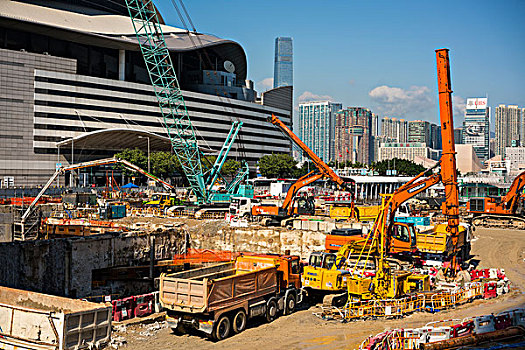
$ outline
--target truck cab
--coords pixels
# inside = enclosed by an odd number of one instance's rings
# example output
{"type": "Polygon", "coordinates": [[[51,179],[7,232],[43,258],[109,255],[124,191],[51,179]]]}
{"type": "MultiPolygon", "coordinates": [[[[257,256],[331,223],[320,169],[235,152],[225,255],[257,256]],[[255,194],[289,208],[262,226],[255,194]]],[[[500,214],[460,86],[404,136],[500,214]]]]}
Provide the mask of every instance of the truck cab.
{"type": "Polygon", "coordinates": [[[264,255],[242,255],[236,259],[236,268],[243,269],[248,269],[250,270],[276,266],[280,276],[280,284],[281,289],[291,288],[300,289],[301,287],[301,278],[302,268],[299,256],[266,254],[264,255]]]}

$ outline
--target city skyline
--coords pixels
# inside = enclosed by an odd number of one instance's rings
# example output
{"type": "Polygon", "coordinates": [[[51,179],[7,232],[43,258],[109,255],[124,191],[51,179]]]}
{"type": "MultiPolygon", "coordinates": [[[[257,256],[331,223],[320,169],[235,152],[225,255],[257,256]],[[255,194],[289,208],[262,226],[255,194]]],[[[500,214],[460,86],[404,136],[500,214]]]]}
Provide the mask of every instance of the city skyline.
{"type": "MultiPolygon", "coordinates": [[[[248,79],[254,80],[259,93],[273,86],[274,39],[278,36],[294,37],[294,91],[296,112],[299,103],[315,100],[328,100],[340,102],[345,106],[362,106],[381,116],[397,117],[412,120],[420,119],[437,123],[439,118],[437,103],[435,58],[434,50],[443,47],[451,49],[452,73],[452,86],[454,94],[455,127],[463,124],[465,99],[472,96],[489,96],[492,106],[503,104],[525,105],[525,98],[520,89],[525,76],[522,64],[525,59],[525,48],[519,44],[525,35],[525,26],[519,14],[525,13],[525,3],[517,1],[491,2],[486,1],[442,2],[439,6],[432,3],[412,1],[397,3],[385,1],[352,3],[348,2],[319,4],[292,1],[279,4],[279,12],[270,3],[247,3],[235,1],[225,3],[197,0],[186,4],[198,31],[216,34],[224,38],[238,41],[246,50],[249,62],[248,79]],[[214,15],[219,11],[227,12],[237,20],[232,22],[214,15]],[[494,21],[493,13],[506,13],[506,21],[494,21]],[[373,13],[373,16],[353,16],[351,21],[346,20],[349,13],[373,13]],[[314,18],[316,24],[312,25],[303,18],[314,18]],[[265,18],[264,23],[253,19],[265,18]]],[[[179,21],[169,1],[163,0],[157,3],[167,22],[180,27],[179,21]]]]}

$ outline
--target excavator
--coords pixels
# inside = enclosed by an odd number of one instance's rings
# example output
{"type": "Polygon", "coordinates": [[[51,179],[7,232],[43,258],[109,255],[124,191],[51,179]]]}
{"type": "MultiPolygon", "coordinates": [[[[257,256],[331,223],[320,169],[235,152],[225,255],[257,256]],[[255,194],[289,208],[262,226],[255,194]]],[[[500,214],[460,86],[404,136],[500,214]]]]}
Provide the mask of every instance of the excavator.
{"type": "Polygon", "coordinates": [[[524,198],[523,191],[525,187],[525,172],[521,172],[513,181],[506,195],[499,197],[471,198],[467,205],[467,212],[473,216],[472,223],[476,226],[480,226],[502,228],[514,228],[525,229],[525,217],[524,198]]]}
{"type": "Polygon", "coordinates": [[[347,298],[354,300],[381,299],[398,297],[411,291],[429,289],[428,276],[416,275],[406,271],[393,272],[388,254],[397,223],[394,222],[395,213],[401,204],[442,181],[445,188],[445,200],[442,205],[442,212],[447,218],[446,230],[452,240],[452,251],[451,272],[455,271],[457,263],[456,254],[460,232],[459,217],[459,205],[453,124],[450,75],[448,49],[436,50],[440,114],[443,149],[441,160],[436,166],[440,166],[440,172],[429,174],[434,168],[426,170],[399,188],[391,195],[385,197],[379,214],[366,239],[347,243],[339,250],[335,259],[331,258],[327,261],[321,261],[320,267],[315,265],[315,257],[310,259],[311,265],[304,268],[303,285],[316,294],[325,293],[325,304],[336,304],[336,298],[340,303],[343,296],[334,294],[347,289],[347,298]]]}
{"type": "MultiPolygon", "coordinates": [[[[276,116],[273,115],[267,120],[277,127],[293,142],[300,147],[313,163],[316,169],[303,176],[290,186],[285,198],[280,206],[260,205],[252,204],[247,198],[235,198],[230,207],[230,213],[236,215],[242,216],[261,217],[268,219],[268,223],[279,224],[284,219],[297,215],[312,215],[316,212],[312,198],[303,197],[297,198],[297,195],[300,189],[321,179],[325,178],[330,180],[336,184],[339,188],[345,191],[351,192],[349,184],[344,181],[276,116]]],[[[351,218],[356,218],[356,212],[353,200],[351,203],[351,218]]]]}

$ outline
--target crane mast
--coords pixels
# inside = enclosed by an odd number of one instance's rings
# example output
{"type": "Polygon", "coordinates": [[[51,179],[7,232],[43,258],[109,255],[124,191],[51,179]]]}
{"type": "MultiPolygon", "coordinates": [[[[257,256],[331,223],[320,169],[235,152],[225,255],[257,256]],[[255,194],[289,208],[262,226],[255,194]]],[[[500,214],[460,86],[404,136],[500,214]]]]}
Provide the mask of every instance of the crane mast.
{"type": "Polygon", "coordinates": [[[149,0],[126,0],[128,10],[146,66],[174,152],[179,160],[188,181],[195,194],[200,201],[204,201],[207,196],[205,183],[196,135],[188,113],[165,40],[153,1],[149,0]]]}

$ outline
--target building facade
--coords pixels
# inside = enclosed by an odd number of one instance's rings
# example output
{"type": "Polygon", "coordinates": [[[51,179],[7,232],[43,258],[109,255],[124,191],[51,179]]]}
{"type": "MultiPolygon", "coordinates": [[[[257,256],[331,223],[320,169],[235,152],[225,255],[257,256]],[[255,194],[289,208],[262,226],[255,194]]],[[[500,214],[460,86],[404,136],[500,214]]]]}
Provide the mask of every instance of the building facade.
{"type": "Polygon", "coordinates": [[[274,72],[274,88],[285,86],[293,86],[293,39],[289,37],[279,37],[275,39],[275,49],[274,72]]]}
{"type": "Polygon", "coordinates": [[[495,108],[495,154],[505,157],[505,151],[506,147],[513,147],[520,146],[524,140],[520,140],[522,124],[521,108],[515,105],[506,106],[502,104],[495,108]]]}
{"type": "MultiPolygon", "coordinates": [[[[140,144],[143,150],[147,150],[146,141],[132,140],[131,131],[147,132],[159,137],[168,137],[163,121],[124,2],[114,0],[114,9],[101,1],[96,9],[89,7],[96,2],[79,2],[72,12],[69,1],[35,1],[28,3],[10,1],[0,2],[0,79],[2,83],[0,119],[0,178],[10,177],[14,186],[41,185],[55,172],[56,166],[109,157],[123,149],[95,145],[83,146],[74,142],[78,137],[99,131],[130,130],[129,145],[140,144]],[[70,139],[72,144],[66,148],[58,145],[70,139]]],[[[247,65],[245,52],[238,43],[208,35],[200,36],[208,49],[208,58],[202,55],[189,38],[187,31],[162,24],[168,48],[171,55],[190,119],[196,131],[200,147],[208,154],[216,154],[220,150],[234,120],[241,120],[244,124],[229,156],[248,161],[253,170],[259,158],[268,153],[291,153],[291,143],[265,119],[274,112],[286,125],[291,125],[291,101],[271,99],[271,105],[255,104],[255,91],[246,84],[247,65]]]]}
{"type": "Polygon", "coordinates": [[[431,147],[432,143],[431,138],[431,129],[430,125],[432,125],[427,121],[416,120],[414,121],[408,121],[408,142],[413,143],[424,143],[427,147],[431,147]]]}
{"type": "Polygon", "coordinates": [[[400,159],[404,159],[414,161],[417,157],[426,158],[434,160],[438,160],[440,156],[440,151],[434,150],[429,147],[424,143],[382,143],[380,147],[379,154],[380,152],[379,159],[380,161],[389,160],[396,158],[400,159]]]}
{"type": "Polygon", "coordinates": [[[508,170],[510,174],[515,174],[521,172],[525,169],[525,147],[506,147],[505,152],[505,162],[506,160],[508,170]]]}
{"type": "Polygon", "coordinates": [[[487,102],[488,98],[468,98],[467,101],[463,126],[462,142],[465,144],[472,144],[478,158],[483,162],[489,159],[490,153],[489,145],[490,133],[490,108],[487,102]]]}
{"type": "MultiPolygon", "coordinates": [[[[328,101],[314,101],[299,104],[299,136],[306,145],[325,162],[332,160],[336,161],[335,154],[335,135],[336,113],[342,109],[342,104],[328,101]]],[[[305,158],[302,154],[301,159],[305,158]]]]}
{"type": "Polygon", "coordinates": [[[406,120],[394,118],[384,117],[382,120],[381,130],[381,134],[382,138],[391,142],[407,142],[408,138],[408,124],[406,120]]]}
{"type": "Polygon", "coordinates": [[[346,162],[368,164],[372,161],[373,157],[372,125],[373,117],[372,112],[368,109],[360,107],[349,107],[336,113],[335,136],[335,151],[336,161],[346,163],[346,162]]]}

